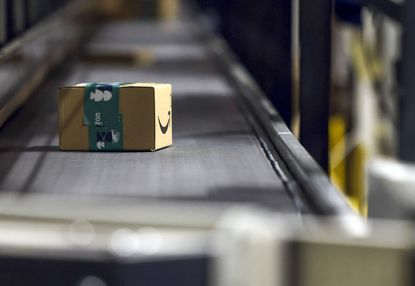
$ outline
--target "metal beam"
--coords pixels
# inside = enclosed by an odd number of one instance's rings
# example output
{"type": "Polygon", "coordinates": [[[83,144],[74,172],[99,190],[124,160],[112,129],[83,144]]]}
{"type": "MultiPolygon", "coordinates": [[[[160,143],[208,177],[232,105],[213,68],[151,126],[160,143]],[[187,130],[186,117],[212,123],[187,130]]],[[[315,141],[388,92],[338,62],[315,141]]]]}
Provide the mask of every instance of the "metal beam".
{"type": "Polygon", "coordinates": [[[7,12],[6,14],[7,8],[7,4],[6,0],[0,0],[0,47],[6,43],[7,41],[7,12]]]}
{"type": "Polygon", "coordinates": [[[329,110],[329,103],[331,91],[331,43],[332,23],[333,5],[332,0],[300,0],[300,110],[300,141],[308,151],[324,170],[328,171],[328,132],[329,110]]]}
{"type": "Polygon", "coordinates": [[[415,162],[415,82],[415,12],[415,1],[411,0],[407,0],[404,5],[403,14],[403,30],[402,47],[403,51],[402,56],[402,77],[403,85],[401,90],[402,92],[400,97],[399,128],[398,132],[399,144],[398,157],[402,160],[415,162]]]}

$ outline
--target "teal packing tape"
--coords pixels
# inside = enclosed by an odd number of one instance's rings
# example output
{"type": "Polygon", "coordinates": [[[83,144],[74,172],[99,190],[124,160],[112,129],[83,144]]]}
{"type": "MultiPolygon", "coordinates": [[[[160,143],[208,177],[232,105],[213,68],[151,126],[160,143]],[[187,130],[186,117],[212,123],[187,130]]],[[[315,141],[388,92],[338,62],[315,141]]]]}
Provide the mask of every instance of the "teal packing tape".
{"type": "Polygon", "coordinates": [[[83,120],[84,126],[88,126],[88,133],[89,149],[95,151],[112,151],[123,150],[123,121],[122,114],[119,113],[119,95],[120,83],[105,84],[103,83],[90,83],[85,86],[84,97],[83,101],[84,105],[84,116],[83,120]]]}

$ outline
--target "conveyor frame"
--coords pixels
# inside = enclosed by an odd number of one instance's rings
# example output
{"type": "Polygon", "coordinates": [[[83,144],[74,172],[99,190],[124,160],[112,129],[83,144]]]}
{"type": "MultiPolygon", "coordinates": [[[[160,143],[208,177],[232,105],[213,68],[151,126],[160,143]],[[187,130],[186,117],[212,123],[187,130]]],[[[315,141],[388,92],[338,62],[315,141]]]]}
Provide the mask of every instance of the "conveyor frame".
{"type": "Polygon", "coordinates": [[[283,122],[277,111],[271,105],[264,95],[247,73],[240,65],[221,39],[205,31],[205,39],[210,46],[211,50],[224,72],[235,86],[242,96],[240,102],[241,107],[251,112],[252,116],[248,118],[257,134],[265,153],[277,174],[282,178],[295,203],[300,210],[323,215],[334,215],[345,216],[354,215],[343,196],[335,189],[324,172],[301,145],[283,122]],[[283,163],[279,164],[276,158],[281,158],[283,163]]]}

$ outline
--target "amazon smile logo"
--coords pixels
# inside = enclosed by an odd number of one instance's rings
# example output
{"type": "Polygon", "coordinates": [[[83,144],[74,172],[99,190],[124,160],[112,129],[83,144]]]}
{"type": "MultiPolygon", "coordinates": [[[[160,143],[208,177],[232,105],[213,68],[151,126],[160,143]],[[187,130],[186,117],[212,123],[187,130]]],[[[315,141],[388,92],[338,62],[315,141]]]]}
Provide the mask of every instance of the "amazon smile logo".
{"type": "Polygon", "coordinates": [[[165,134],[167,133],[170,123],[171,119],[171,113],[169,110],[168,115],[169,117],[167,122],[166,125],[164,125],[162,124],[160,119],[158,115],[158,122],[162,133],[165,134]]]}

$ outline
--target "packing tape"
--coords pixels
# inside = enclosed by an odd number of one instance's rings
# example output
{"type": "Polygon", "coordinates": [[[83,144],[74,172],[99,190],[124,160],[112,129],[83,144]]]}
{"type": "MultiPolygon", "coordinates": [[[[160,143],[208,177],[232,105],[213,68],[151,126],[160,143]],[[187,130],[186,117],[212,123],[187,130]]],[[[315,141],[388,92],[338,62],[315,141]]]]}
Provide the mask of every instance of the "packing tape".
{"type": "Polygon", "coordinates": [[[121,83],[113,83],[109,84],[99,83],[90,83],[85,86],[84,97],[84,116],[83,120],[84,126],[88,126],[89,149],[95,151],[116,151],[123,150],[123,120],[122,115],[119,111],[119,92],[121,83]]]}

